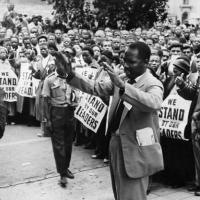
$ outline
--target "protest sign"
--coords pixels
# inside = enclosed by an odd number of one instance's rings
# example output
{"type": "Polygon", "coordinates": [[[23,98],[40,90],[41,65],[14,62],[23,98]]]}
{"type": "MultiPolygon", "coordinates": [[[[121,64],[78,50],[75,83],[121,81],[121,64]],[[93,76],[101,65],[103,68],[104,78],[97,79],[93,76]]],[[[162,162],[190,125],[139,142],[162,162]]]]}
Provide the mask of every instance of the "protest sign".
{"type": "Polygon", "coordinates": [[[82,98],[77,108],[76,109],[74,114],[76,119],[77,119],[84,125],[89,129],[96,133],[106,112],[107,108],[107,105],[98,97],[91,95],[86,94],[84,93],[82,98]]]}
{"type": "Polygon", "coordinates": [[[4,90],[5,92],[5,94],[4,101],[9,102],[13,102],[17,101],[16,89],[18,81],[18,79],[16,75],[8,64],[4,63],[8,66],[5,67],[1,65],[0,72],[0,88],[4,90]]]}
{"type": "Polygon", "coordinates": [[[36,90],[38,86],[39,82],[39,80],[38,80],[33,77],[32,76],[32,72],[29,68],[29,63],[23,63],[21,64],[20,77],[16,91],[19,95],[26,97],[30,97],[31,98],[36,96],[36,90]]]}
{"type": "MultiPolygon", "coordinates": [[[[97,71],[97,70],[96,68],[86,67],[77,67],[75,70],[75,72],[89,79],[94,79],[96,75],[97,71]]],[[[81,90],[76,90],[76,94],[78,99],[78,102],[80,102],[84,95],[84,92],[80,91],[81,90]]]]}
{"type": "Polygon", "coordinates": [[[177,94],[170,94],[164,101],[161,108],[159,115],[160,121],[159,119],[160,124],[160,128],[161,136],[177,139],[186,140],[184,136],[184,134],[185,128],[188,122],[188,117],[191,104],[191,101],[186,100],[177,94]]]}
{"type": "Polygon", "coordinates": [[[97,71],[97,69],[96,68],[86,67],[80,67],[82,68],[78,67],[77,67],[75,71],[77,71],[75,72],[81,75],[87,77],[85,78],[94,79],[95,78],[97,71]]]}

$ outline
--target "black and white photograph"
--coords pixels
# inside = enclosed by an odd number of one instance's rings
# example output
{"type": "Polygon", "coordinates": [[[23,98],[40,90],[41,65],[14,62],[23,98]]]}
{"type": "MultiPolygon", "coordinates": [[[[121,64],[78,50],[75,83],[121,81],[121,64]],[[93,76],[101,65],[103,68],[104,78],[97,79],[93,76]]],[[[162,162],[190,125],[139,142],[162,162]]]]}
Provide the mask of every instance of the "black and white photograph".
{"type": "Polygon", "coordinates": [[[200,199],[200,0],[0,0],[0,200],[196,200],[200,199]]]}

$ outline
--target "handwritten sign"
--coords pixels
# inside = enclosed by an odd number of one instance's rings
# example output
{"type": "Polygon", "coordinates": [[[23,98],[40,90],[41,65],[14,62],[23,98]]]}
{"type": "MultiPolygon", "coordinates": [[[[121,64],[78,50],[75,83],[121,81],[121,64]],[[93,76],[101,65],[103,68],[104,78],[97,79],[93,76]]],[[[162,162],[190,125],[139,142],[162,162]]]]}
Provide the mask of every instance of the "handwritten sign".
{"type": "Polygon", "coordinates": [[[87,67],[83,67],[81,68],[77,67],[75,71],[79,74],[86,77],[86,78],[93,79],[95,78],[97,71],[97,69],[95,68],[87,67]]]}
{"type": "Polygon", "coordinates": [[[32,72],[29,68],[29,63],[22,63],[21,65],[20,78],[18,84],[18,86],[16,90],[18,94],[25,97],[29,97],[31,98],[36,96],[36,90],[38,86],[39,82],[38,80],[33,77],[32,76],[32,72]]]}
{"type": "MultiPolygon", "coordinates": [[[[89,79],[95,80],[93,79],[95,78],[97,73],[97,69],[96,68],[86,67],[77,67],[75,70],[75,72],[89,79]]],[[[85,93],[77,89],[76,91],[76,95],[78,99],[78,102],[80,102],[83,97],[85,93]]]]}
{"type": "Polygon", "coordinates": [[[76,119],[77,119],[85,126],[89,129],[96,133],[106,112],[107,108],[107,105],[98,97],[91,95],[86,94],[84,93],[82,98],[77,108],[76,109],[74,114],[76,119]]]}
{"type": "Polygon", "coordinates": [[[13,102],[17,101],[16,89],[18,81],[18,79],[16,75],[12,69],[9,63],[9,62],[4,61],[6,62],[2,63],[1,62],[0,73],[0,88],[4,90],[5,94],[4,101],[9,102],[13,102]]]}
{"type": "Polygon", "coordinates": [[[160,124],[160,128],[161,136],[177,139],[186,140],[184,136],[184,134],[185,128],[188,122],[188,117],[191,104],[191,101],[186,100],[177,94],[170,94],[164,101],[161,108],[159,115],[160,121],[159,119],[160,124]]]}

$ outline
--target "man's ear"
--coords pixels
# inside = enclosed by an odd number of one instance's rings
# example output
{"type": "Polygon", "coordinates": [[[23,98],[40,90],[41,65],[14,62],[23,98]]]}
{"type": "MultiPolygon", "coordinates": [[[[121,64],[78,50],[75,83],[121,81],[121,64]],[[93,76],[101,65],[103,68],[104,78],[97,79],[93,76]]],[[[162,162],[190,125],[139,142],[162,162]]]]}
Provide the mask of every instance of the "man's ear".
{"type": "Polygon", "coordinates": [[[149,59],[145,59],[144,63],[145,61],[145,64],[149,64],[149,59]]]}

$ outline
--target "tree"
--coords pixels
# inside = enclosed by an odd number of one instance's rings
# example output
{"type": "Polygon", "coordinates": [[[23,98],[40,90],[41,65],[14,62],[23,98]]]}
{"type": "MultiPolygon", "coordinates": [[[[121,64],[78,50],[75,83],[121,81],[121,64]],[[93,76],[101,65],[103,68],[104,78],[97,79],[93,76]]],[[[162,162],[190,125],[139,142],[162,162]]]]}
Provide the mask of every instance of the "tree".
{"type": "Polygon", "coordinates": [[[94,7],[98,9],[98,19],[101,21],[102,25],[104,24],[113,28],[117,28],[121,24],[126,25],[126,28],[130,29],[131,28],[145,26],[152,26],[154,22],[158,21],[162,21],[166,19],[167,16],[166,7],[167,0],[95,0],[94,3],[94,7]]]}
{"type": "Polygon", "coordinates": [[[69,11],[71,12],[73,10],[83,10],[84,4],[84,0],[55,0],[54,7],[54,8],[56,11],[56,13],[58,13],[62,16],[64,20],[67,20],[68,14],[69,16],[69,11]]]}
{"type": "Polygon", "coordinates": [[[55,0],[54,5],[55,14],[59,14],[59,17],[60,21],[64,21],[70,27],[90,28],[91,19],[90,7],[89,3],[85,3],[85,0],[55,0]]]}

